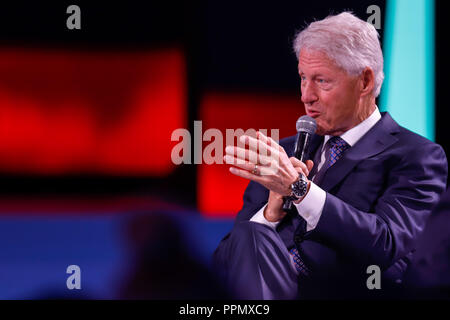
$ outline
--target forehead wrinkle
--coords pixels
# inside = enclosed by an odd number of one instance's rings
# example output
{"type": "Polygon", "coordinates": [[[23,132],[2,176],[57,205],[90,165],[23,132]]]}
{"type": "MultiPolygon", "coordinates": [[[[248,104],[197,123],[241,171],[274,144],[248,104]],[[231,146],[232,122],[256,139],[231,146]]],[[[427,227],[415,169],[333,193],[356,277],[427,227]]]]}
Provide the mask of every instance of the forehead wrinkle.
{"type": "Polygon", "coordinates": [[[299,58],[298,69],[300,73],[306,71],[303,69],[316,69],[316,73],[325,73],[322,71],[335,71],[332,69],[335,69],[333,64],[326,56],[320,57],[305,57],[301,54],[299,58]]]}
{"type": "MultiPolygon", "coordinates": [[[[324,66],[319,64],[319,65],[314,66],[309,66],[305,68],[303,69],[302,70],[299,65],[298,69],[299,73],[300,74],[305,72],[305,69],[313,69],[312,72],[312,76],[319,75],[325,75],[335,71],[334,70],[326,66],[324,66]]],[[[308,70],[306,70],[306,71],[310,71],[308,70]]]]}
{"type": "Polygon", "coordinates": [[[298,68],[299,73],[305,73],[305,69],[311,70],[312,76],[323,75],[327,75],[337,73],[335,74],[341,73],[342,70],[325,54],[320,52],[315,51],[315,54],[301,53],[299,57],[298,68]],[[303,70],[301,67],[302,64],[303,70]]]}

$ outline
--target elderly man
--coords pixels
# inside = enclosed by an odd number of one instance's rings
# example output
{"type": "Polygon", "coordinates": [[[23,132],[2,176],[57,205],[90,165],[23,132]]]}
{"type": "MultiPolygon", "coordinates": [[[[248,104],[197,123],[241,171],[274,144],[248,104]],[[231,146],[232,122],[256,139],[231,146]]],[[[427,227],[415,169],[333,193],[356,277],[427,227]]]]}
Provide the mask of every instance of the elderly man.
{"type": "Polygon", "coordinates": [[[445,188],[447,176],[447,162],[445,154],[440,146],[399,126],[388,113],[380,113],[375,103],[383,81],[383,58],[377,32],[373,26],[349,13],[345,12],[313,23],[297,35],[294,44],[301,81],[301,97],[308,115],[317,121],[317,131],[312,140],[308,161],[303,163],[292,156],[296,137],[287,138],[278,143],[260,133],[254,138],[245,136],[241,138],[251,149],[244,152],[240,147],[227,147],[225,161],[236,166],[229,168],[232,174],[251,180],[244,194],[244,204],[236,219],[233,229],[221,242],[214,255],[215,264],[234,297],[248,299],[334,298],[360,297],[369,292],[367,267],[381,270],[381,291],[402,281],[402,276],[411,258],[416,238],[423,228],[432,208],[445,188]],[[295,196],[293,209],[283,211],[283,199],[287,196],[295,196]],[[260,151],[279,161],[261,161],[268,157],[260,151]],[[260,154],[255,157],[256,148],[260,154]]]}

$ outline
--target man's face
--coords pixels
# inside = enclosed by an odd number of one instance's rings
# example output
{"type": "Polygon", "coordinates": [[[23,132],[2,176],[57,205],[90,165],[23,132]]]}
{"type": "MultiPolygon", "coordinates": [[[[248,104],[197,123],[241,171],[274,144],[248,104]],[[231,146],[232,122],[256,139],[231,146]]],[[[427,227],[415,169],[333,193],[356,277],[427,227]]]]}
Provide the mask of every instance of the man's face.
{"type": "Polygon", "coordinates": [[[339,135],[355,126],[360,122],[359,117],[361,110],[359,110],[359,103],[360,93],[358,89],[358,77],[350,76],[342,69],[337,66],[325,53],[319,51],[302,49],[300,53],[298,67],[301,80],[301,91],[302,95],[301,99],[305,106],[307,115],[313,117],[317,123],[317,134],[322,135],[339,135]]]}

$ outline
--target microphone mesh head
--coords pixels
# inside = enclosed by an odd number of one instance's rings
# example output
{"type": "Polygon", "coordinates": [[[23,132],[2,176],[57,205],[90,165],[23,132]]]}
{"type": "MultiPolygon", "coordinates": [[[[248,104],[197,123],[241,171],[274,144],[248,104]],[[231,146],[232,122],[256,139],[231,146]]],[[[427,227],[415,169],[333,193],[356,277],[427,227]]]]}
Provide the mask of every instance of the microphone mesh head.
{"type": "Polygon", "coordinates": [[[296,124],[296,128],[297,132],[305,132],[310,134],[314,134],[316,132],[317,126],[315,119],[311,117],[310,116],[304,115],[297,120],[296,124]]]}

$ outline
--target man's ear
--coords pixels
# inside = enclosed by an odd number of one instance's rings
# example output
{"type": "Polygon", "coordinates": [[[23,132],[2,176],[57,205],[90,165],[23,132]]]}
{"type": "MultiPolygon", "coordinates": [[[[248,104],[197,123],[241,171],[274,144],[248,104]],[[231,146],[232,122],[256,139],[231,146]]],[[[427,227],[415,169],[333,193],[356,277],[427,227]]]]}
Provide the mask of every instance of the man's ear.
{"type": "Polygon", "coordinates": [[[375,77],[374,73],[372,69],[368,67],[366,67],[363,71],[361,75],[360,90],[361,88],[361,96],[365,96],[372,93],[375,85],[375,77]]]}

